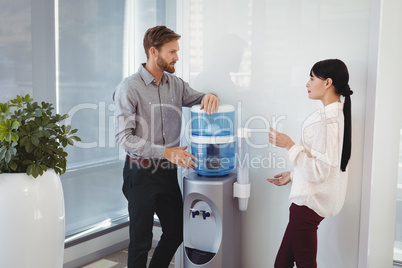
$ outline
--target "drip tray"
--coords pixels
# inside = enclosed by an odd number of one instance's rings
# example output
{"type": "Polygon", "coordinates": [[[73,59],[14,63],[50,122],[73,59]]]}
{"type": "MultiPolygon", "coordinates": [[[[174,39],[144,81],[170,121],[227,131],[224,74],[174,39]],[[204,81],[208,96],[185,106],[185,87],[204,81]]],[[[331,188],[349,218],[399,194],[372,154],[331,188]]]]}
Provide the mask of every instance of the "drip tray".
{"type": "Polygon", "coordinates": [[[217,253],[208,252],[195,249],[191,248],[185,247],[185,249],[187,256],[192,263],[200,265],[200,264],[204,264],[208,262],[213,259],[213,258],[216,254],[217,253]]]}

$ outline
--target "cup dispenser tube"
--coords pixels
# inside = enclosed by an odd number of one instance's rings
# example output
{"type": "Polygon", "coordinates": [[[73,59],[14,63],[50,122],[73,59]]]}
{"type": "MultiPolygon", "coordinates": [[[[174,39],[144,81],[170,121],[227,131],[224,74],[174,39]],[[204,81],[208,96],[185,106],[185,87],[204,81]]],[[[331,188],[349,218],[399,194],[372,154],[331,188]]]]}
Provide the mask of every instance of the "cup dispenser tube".
{"type": "Polygon", "coordinates": [[[246,160],[249,160],[249,152],[247,143],[248,139],[251,135],[251,130],[246,128],[238,129],[238,151],[237,158],[238,156],[237,167],[237,182],[234,183],[234,197],[238,197],[239,207],[239,211],[246,211],[248,206],[248,202],[250,195],[249,169],[249,162],[246,160]]]}

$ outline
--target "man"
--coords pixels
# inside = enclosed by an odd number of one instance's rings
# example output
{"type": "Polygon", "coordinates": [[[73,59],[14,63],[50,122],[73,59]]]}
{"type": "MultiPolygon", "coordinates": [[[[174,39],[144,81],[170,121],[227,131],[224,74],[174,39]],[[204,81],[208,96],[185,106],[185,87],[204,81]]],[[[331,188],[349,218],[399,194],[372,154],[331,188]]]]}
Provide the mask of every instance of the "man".
{"type": "Polygon", "coordinates": [[[144,37],[144,47],[147,57],[147,62],[141,65],[138,72],[124,79],[116,88],[113,96],[116,106],[116,138],[119,144],[127,153],[126,161],[123,172],[123,192],[127,199],[130,219],[130,241],[128,259],[128,268],[141,268],[146,267],[147,253],[151,249],[153,221],[154,212],[158,215],[163,233],[151,260],[149,267],[158,268],[168,267],[170,262],[183,238],[182,198],[177,179],[177,164],[187,169],[196,167],[197,158],[186,151],[186,147],[179,147],[181,123],[181,106],[189,107],[201,103],[201,107],[210,115],[218,110],[219,100],[216,95],[212,94],[205,95],[192,89],[186,82],[172,74],[175,70],[174,66],[178,59],[179,46],[178,41],[181,36],[164,26],[157,26],[147,30],[144,37]]]}

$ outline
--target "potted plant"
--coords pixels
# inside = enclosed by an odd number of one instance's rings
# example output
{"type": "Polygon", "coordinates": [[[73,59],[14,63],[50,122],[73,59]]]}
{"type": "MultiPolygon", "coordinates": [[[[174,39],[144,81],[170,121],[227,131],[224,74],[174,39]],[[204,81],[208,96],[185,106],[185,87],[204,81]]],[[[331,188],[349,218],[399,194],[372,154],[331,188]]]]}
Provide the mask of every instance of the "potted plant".
{"type": "Polygon", "coordinates": [[[52,104],[44,102],[38,104],[27,94],[26,96],[16,96],[16,98],[5,103],[0,103],[0,244],[0,267],[39,267],[48,268],[62,267],[64,252],[64,199],[60,177],[66,170],[67,153],[63,149],[69,145],[73,145],[75,141],[80,141],[80,137],[73,135],[78,131],[60,123],[69,116],[54,114],[52,104]]]}

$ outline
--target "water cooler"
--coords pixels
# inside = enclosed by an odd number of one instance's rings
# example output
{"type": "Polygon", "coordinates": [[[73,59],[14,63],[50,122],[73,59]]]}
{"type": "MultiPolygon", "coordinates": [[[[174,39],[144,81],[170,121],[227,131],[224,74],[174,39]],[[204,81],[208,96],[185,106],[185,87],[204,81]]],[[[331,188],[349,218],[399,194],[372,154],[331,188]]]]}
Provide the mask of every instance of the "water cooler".
{"type": "Polygon", "coordinates": [[[241,264],[240,255],[241,255],[240,212],[247,209],[247,203],[250,192],[250,186],[248,176],[248,165],[241,161],[243,165],[238,166],[237,172],[234,171],[236,161],[247,153],[245,140],[249,135],[249,131],[241,129],[237,138],[234,125],[235,121],[235,111],[232,105],[220,105],[219,110],[212,115],[208,115],[197,105],[191,108],[191,132],[190,136],[191,148],[191,153],[198,158],[198,167],[188,175],[184,177],[183,186],[184,206],[183,211],[184,215],[184,268],[200,267],[211,268],[240,268],[241,264]],[[237,150],[238,145],[242,146],[237,150]]]}

